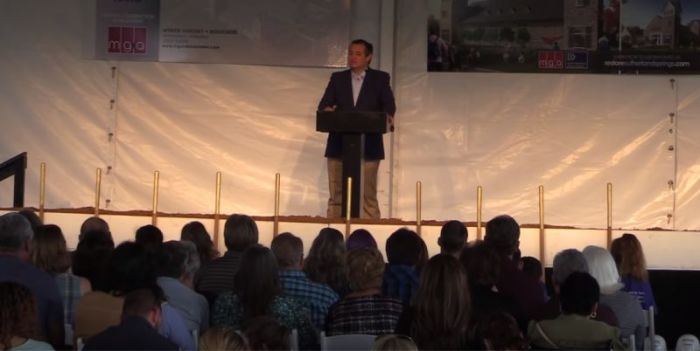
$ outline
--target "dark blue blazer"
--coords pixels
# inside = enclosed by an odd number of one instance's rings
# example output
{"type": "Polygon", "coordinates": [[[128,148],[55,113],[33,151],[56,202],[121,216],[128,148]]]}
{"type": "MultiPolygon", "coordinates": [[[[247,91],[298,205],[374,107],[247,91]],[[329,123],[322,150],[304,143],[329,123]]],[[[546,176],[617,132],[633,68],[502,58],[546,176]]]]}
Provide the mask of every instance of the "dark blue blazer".
{"type": "MultiPolygon", "coordinates": [[[[367,69],[361,89],[355,106],[353,102],[351,70],[342,71],[333,73],[323,96],[318,106],[318,110],[337,105],[336,111],[362,111],[385,112],[393,117],[396,109],[394,97],[390,85],[390,75],[383,71],[367,69]]],[[[384,151],[382,134],[369,133],[365,135],[365,160],[379,160],[384,159],[384,151]]],[[[324,157],[335,158],[342,158],[342,133],[329,133],[324,157]]]]}
{"type": "Polygon", "coordinates": [[[102,332],[89,338],[85,344],[83,350],[87,351],[94,350],[179,350],[178,346],[158,333],[144,318],[136,316],[128,316],[122,320],[119,325],[110,327],[102,332]]]}

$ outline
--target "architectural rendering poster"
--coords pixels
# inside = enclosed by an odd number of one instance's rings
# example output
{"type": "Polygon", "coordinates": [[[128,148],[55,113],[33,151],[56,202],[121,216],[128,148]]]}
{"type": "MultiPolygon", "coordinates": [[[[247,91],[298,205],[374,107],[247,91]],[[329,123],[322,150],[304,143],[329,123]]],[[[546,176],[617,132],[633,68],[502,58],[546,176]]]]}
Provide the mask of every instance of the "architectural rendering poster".
{"type": "Polygon", "coordinates": [[[433,71],[596,73],[617,73],[688,74],[700,72],[700,0],[430,0],[427,28],[427,70],[433,71]]]}
{"type": "Polygon", "coordinates": [[[148,60],[166,62],[184,62],[334,67],[345,66],[350,24],[350,0],[260,0],[252,1],[218,0],[205,1],[197,0],[98,0],[96,18],[95,57],[99,59],[128,60],[148,60]]]}

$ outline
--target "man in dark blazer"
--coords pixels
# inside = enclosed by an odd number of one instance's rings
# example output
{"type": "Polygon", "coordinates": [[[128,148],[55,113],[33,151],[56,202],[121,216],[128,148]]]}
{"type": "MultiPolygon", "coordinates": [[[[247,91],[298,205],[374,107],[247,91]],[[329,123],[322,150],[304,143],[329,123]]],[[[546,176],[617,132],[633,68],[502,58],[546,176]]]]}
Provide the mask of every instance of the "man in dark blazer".
{"type": "Polygon", "coordinates": [[[162,291],[154,287],[150,289],[141,289],[133,291],[126,295],[123,306],[122,319],[119,325],[110,327],[102,332],[88,339],[83,349],[87,351],[92,350],[179,350],[178,346],[163,336],[159,334],[157,330],[161,317],[162,291]]]}
{"type": "MultiPolygon", "coordinates": [[[[396,110],[394,97],[390,85],[390,77],[388,73],[368,68],[372,58],[373,46],[368,42],[361,39],[351,41],[348,52],[348,70],[333,73],[317,110],[330,111],[362,111],[387,112],[391,124],[396,110]]],[[[384,157],[383,136],[378,133],[369,133],[365,135],[364,174],[364,184],[361,217],[366,218],[380,218],[380,213],[377,198],[377,179],[379,163],[384,157]]],[[[329,133],[324,157],[328,158],[329,194],[327,217],[341,217],[342,185],[342,133],[329,133]]]]}

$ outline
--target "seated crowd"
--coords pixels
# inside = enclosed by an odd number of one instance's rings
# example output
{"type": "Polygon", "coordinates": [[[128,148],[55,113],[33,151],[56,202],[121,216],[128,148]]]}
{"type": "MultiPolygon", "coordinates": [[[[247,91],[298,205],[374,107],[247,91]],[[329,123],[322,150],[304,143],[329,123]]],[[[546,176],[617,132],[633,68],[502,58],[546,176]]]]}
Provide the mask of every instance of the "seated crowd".
{"type": "Polygon", "coordinates": [[[69,252],[61,227],[43,224],[35,214],[25,211],[0,215],[0,350],[81,349],[88,350],[138,349],[169,350],[288,350],[297,344],[300,349],[320,349],[321,338],[351,334],[375,335],[374,350],[483,349],[487,350],[536,349],[625,349],[632,335],[638,349],[642,349],[647,327],[645,310],[655,305],[641,246],[635,235],[626,234],[612,242],[611,250],[588,245],[582,252],[572,248],[559,252],[553,260],[551,297],[543,282],[543,266],[535,257],[519,257],[520,226],[512,217],[501,215],[487,222],[484,240],[468,243],[467,227],[460,221],[445,222],[437,242],[442,252],[430,258],[424,240],[408,228],[397,229],[386,241],[384,258],[370,232],[359,228],[346,239],[336,228],[322,228],[305,256],[303,240],[291,233],[277,234],[268,247],[259,244],[257,223],[247,215],[231,215],[223,228],[226,251],[220,256],[203,224],[194,221],[182,227],[181,240],[164,242],[162,230],[149,224],[135,231],[133,240],[115,244],[107,222],[97,217],[88,218],[81,227],[76,251],[69,252]]]}

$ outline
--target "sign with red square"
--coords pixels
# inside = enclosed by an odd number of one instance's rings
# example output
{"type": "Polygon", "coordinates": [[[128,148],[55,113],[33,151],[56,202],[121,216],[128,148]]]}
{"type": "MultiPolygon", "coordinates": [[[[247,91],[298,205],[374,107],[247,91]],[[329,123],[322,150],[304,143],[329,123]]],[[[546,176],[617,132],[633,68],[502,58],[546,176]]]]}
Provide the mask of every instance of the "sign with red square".
{"type": "Polygon", "coordinates": [[[563,51],[559,50],[551,50],[547,51],[538,51],[538,69],[564,69],[564,62],[565,56],[563,51]]]}
{"type": "Polygon", "coordinates": [[[134,54],[146,54],[147,42],[147,29],[144,27],[108,27],[108,52],[111,53],[134,54]]]}

